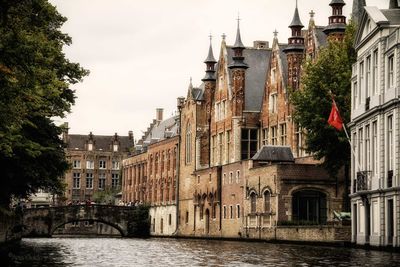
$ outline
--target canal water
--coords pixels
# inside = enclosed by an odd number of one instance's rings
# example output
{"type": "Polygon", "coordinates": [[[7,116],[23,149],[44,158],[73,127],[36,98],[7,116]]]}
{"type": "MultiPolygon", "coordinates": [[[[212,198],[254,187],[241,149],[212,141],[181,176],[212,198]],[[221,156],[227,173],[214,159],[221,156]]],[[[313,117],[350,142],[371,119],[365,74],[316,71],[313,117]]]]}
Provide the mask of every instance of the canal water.
{"type": "Polygon", "coordinates": [[[154,238],[148,239],[100,238],[63,238],[35,239],[24,239],[16,246],[3,249],[0,253],[0,266],[93,266],[97,267],[108,266],[286,266],[400,266],[400,254],[387,252],[358,249],[297,245],[262,243],[207,240],[163,239],[154,238]]]}

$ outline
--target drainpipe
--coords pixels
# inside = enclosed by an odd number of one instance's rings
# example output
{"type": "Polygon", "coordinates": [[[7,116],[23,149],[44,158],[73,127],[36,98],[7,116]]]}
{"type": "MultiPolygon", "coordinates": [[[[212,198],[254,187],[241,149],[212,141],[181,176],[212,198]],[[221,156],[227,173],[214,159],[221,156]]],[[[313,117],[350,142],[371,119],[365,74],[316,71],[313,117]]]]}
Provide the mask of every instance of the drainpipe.
{"type": "Polygon", "coordinates": [[[180,174],[179,176],[180,168],[180,153],[181,133],[180,129],[181,127],[181,117],[182,111],[181,113],[182,105],[182,98],[178,98],[178,105],[179,117],[178,124],[179,122],[178,131],[178,140],[176,158],[176,191],[175,195],[176,205],[176,228],[172,235],[176,235],[178,234],[179,226],[179,184],[180,174]]]}

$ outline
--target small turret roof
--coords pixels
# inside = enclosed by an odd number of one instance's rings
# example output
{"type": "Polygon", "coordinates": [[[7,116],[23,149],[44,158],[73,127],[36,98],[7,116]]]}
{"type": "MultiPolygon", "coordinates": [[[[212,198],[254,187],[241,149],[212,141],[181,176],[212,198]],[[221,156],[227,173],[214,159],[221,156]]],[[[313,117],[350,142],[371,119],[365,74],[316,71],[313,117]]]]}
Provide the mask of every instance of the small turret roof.
{"type": "Polygon", "coordinates": [[[304,26],[301,22],[299,15],[298,8],[297,9],[297,4],[296,2],[296,6],[292,22],[291,23],[289,26],[290,28],[293,27],[304,27],[304,26]]]}
{"type": "Polygon", "coordinates": [[[244,49],[245,47],[242,42],[240,32],[240,28],[239,23],[240,19],[238,17],[237,31],[236,38],[233,48],[242,48],[244,49]]]}
{"type": "Polygon", "coordinates": [[[211,41],[212,37],[210,35],[210,43],[209,48],[208,55],[205,61],[203,62],[206,63],[216,63],[216,61],[213,54],[212,46],[211,41]]]}
{"type": "Polygon", "coordinates": [[[345,2],[342,0],[332,0],[330,4],[330,6],[338,4],[345,5],[345,2]]]}

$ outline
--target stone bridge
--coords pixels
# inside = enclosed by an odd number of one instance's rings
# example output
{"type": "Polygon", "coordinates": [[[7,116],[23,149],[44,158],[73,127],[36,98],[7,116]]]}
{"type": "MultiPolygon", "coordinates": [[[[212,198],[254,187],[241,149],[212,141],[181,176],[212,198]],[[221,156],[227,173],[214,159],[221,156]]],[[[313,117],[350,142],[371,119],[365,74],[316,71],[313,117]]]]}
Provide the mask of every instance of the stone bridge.
{"type": "Polygon", "coordinates": [[[65,206],[38,208],[25,209],[23,213],[23,236],[42,236],[51,237],[56,229],[63,226],[68,223],[82,221],[87,221],[100,222],[111,226],[118,230],[123,237],[130,236],[146,236],[146,234],[149,230],[148,215],[148,209],[145,207],[133,207],[106,205],[74,205],[70,206],[65,206]]]}

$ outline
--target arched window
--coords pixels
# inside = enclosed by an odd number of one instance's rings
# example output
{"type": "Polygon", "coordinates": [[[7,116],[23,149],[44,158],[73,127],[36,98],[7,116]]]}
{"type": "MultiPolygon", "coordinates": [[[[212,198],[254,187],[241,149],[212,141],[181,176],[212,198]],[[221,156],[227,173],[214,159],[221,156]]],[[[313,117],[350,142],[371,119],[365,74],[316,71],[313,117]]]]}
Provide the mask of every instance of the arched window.
{"type": "Polygon", "coordinates": [[[327,219],[327,199],[325,194],[319,191],[313,190],[303,190],[297,192],[293,194],[292,203],[292,207],[293,221],[304,222],[319,224],[325,224],[327,219]]]}
{"type": "Polygon", "coordinates": [[[257,197],[255,192],[252,192],[250,195],[251,209],[251,213],[255,213],[256,211],[256,203],[257,197]]]}
{"type": "Polygon", "coordinates": [[[267,189],[264,193],[264,212],[270,212],[271,207],[270,203],[270,199],[271,195],[269,191],[267,189]]]}
{"type": "Polygon", "coordinates": [[[190,163],[191,161],[191,153],[192,149],[191,146],[192,136],[191,127],[190,123],[188,123],[186,128],[186,132],[185,149],[185,159],[186,163],[190,163]]]}

